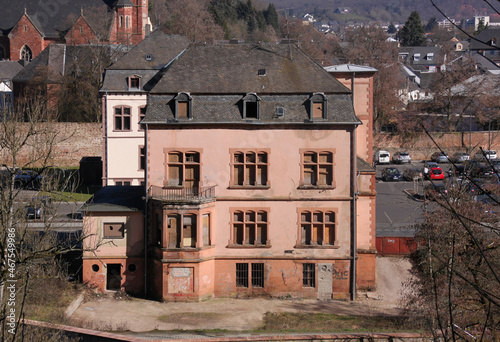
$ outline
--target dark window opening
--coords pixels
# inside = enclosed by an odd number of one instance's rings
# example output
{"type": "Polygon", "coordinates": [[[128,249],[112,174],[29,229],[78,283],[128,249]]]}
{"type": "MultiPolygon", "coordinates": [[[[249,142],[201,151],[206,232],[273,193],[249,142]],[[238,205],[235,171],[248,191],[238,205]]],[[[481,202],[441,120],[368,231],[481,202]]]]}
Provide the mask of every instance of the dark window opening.
{"type": "Polygon", "coordinates": [[[305,263],[307,264],[303,264],[303,286],[306,287],[315,287],[315,264],[305,263]]]}
{"type": "Polygon", "coordinates": [[[262,263],[252,263],[252,267],[251,282],[253,287],[264,287],[264,264],[262,263]]]}
{"type": "Polygon", "coordinates": [[[236,287],[243,287],[248,288],[249,283],[248,280],[248,264],[246,263],[237,263],[236,266],[236,287]]]}

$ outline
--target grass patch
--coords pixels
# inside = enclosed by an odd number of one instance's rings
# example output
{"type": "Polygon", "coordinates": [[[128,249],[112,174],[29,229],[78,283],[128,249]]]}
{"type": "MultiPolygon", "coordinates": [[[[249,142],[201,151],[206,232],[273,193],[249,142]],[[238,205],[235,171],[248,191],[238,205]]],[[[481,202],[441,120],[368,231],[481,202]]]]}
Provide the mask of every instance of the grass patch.
{"type": "Polygon", "coordinates": [[[313,313],[266,313],[263,326],[258,332],[350,332],[403,332],[416,331],[405,318],[399,317],[363,316],[356,316],[329,314],[313,313]]]}
{"type": "Polygon", "coordinates": [[[31,278],[30,284],[26,300],[26,304],[24,312],[26,314],[26,318],[36,320],[55,323],[65,323],[64,312],[71,302],[79,295],[80,291],[75,285],[67,282],[59,278],[31,278]]]}

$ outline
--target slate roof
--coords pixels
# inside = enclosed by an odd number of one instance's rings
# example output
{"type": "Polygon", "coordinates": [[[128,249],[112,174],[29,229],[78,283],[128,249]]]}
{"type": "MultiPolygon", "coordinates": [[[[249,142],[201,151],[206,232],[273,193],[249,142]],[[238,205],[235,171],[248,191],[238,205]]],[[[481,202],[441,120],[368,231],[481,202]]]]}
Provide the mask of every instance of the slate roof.
{"type": "Polygon", "coordinates": [[[418,66],[433,65],[439,65],[443,63],[443,57],[441,51],[439,47],[423,46],[417,47],[401,47],[399,50],[399,54],[407,54],[407,57],[404,62],[409,65],[410,65],[414,68],[418,68],[418,66]],[[426,57],[429,53],[433,53],[433,59],[431,60],[427,59],[426,57]],[[414,54],[420,54],[420,59],[417,61],[414,60],[414,54]]]}
{"type": "Polygon", "coordinates": [[[13,79],[14,82],[28,82],[40,72],[44,70],[49,70],[48,79],[49,82],[58,82],[59,78],[67,74],[76,69],[83,67],[87,64],[92,63],[92,59],[98,58],[105,54],[113,55],[119,46],[107,45],[90,45],[88,44],[82,45],[50,44],[35,58],[22,69],[13,79]]]}
{"type": "Polygon", "coordinates": [[[189,46],[190,42],[185,36],[173,35],[163,33],[161,30],[155,30],[116,62],[107,69],[110,70],[126,69],[131,70],[137,69],[144,70],[160,70],[180,53],[189,46]],[[146,60],[146,56],[151,57],[150,60],[146,60]]]}
{"type": "Polygon", "coordinates": [[[475,37],[478,41],[471,39],[469,49],[472,50],[484,50],[497,49],[500,45],[500,28],[487,28],[482,31],[475,37]],[[496,46],[491,46],[490,43],[493,37],[496,39],[496,46]]]}
{"type": "Polygon", "coordinates": [[[344,124],[362,124],[354,113],[350,90],[333,77],[321,66],[312,60],[295,45],[256,45],[246,44],[200,45],[193,44],[161,72],[161,77],[155,77],[160,80],[152,89],[149,96],[146,116],[142,122],[149,124],[170,124],[179,125],[208,124],[242,124],[251,125],[270,124],[309,123],[310,98],[313,93],[323,93],[327,101],[327,114],[325,119],[314,120],[315,123],[344,124]],[[193,118],[175,120],[175,98],[179,92],[188,92],[192,98],[193,118]],[[243,120],[243,97],[249,93],[255,93],[259,98],[259,119],[243,120]],[[277,107],[283,107],[284,116],[277,116],[277,107]]]}
{"type": "Polygon", "coordinates": [[[189,46],[190,42],[185,36],[164,34],[161,30],[156,30],[135,46],[126,54],[106,70],[103,85],[100,90],[101,92],[112,91],[128,91],[127,77],[136,75],[141,77],[141,85],[142,89],[147,91],[153,88],[159,79],[155,77],[159,71],[172,61],[176,57],[189,46]]]}
{"type": "Polygon", "coordinates": [[[2,31],[3,35],[7,35],[23,15],[25,10],[29,17],[35,25],[42,33],[45,37],[58,37],[60,33],[68,28],[68,19],[71,18],[75,19],[79,17],[82,9],[87,9],[95,13],[97,8],[102,8],[103,15],[107,12],[107,8],[113,6],[116,0],[89,0],[67,1],[58,1],[22,0],[15,0],[3,5],[0,13],[0,31],[2,31]]]}
{"type": "Polygon", "coordinates": [[[376,169],[369,163],[363,159],[358,156],[357,157],[357,171],[364,172],[371,172],[375,173],[376,171],[376,169]]]}
{"type": "Polygon", "coordinates": [[[145,190],[143,186],[106,186],[101,189],[86,203],[84,205],[81,210],[85,212],[123,212],[144,211],[145,201],[144,202],[145,190]]]}
{"type": "Polygon", "coordinates": [[[304,53],[295,45],[262,45],[240,44],[226,44],[224,45],[192,45],[175,61],[170,65],[167,71],[158,84],[154,88],[151,93],[176,93],[185,91],[193,93],[218,94],[242,94],[250,92],[261,93],[276,93],[280,94],[322,92],[327,93],[351,93],[348,89],[326,72],[323,68],[304,53]],[[258,76],[258,70],[265,70],[265,76],[258,76]]]}
{"type": "Polygon", "coordinates": [[[6,80],[10,81],[13,77],[23,69],[23,66],[17,61],[0,61],[0,80],[6,80]]]}
{"type": "MultiPolygon", "coordinates": [[[[175,120],[174,109],[174,95],[153,95],[149,97],[146,116],[142,123],[153,124],[193,125],[198,124],[233,124],[237,123],[249,125],[302,123],[310,123],[309,116],[309,99],[312,92],[307,94],[259,95],[259,120],[243,120],[242,111],[242,101],[243,95],[217,94],[210,95],[206,94],[192,96],[193,118],[188,120],[175,120]],[[276,110],[279,106],[285,109],[282,117],[277,117],[276,110]]],[[[355,116],[350,94],[332,94],[327,96],[327,119],[314,119],[314,123],[329,124],[361,124],[360,120],[355,116]]]]}

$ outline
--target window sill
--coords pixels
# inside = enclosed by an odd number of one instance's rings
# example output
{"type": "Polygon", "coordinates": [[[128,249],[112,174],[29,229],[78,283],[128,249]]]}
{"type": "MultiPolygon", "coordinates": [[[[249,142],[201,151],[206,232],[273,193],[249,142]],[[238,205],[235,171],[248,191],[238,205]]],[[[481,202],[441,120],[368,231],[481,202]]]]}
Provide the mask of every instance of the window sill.
{"type": "Polygon", "coordinates": [[[335,189],[335,186],[329,185],[301,185],[297,188],[300,190],[326,190],[335,189]]]}
{"type": "Polygon", "coordinates": [[[255,249],[266,248],[270,248],[273,246],[269,245],[240,245],[230,244],[225,247],[227,248],[242,249],[246,249],[251,248],[249,249],[257,248],[255,249]]]}
{"type": "Polygon", "coordinates": [[[134,130],[129,129],[131,130],[119,130],[113,129],[113,132],[131,132],[134,130]]]}
{"type": "Polygon", "coordinates": [[[229,189],[244,190],[266,190],[270,189],[270,186],[268,185],[262,186],[264,185],[231,185],[227,188],[229,189]]]}
{"type": "Polygon", "coordinates": [[[341,247],[338,245],[297,245],[293,247],[297,249],[338,249],[341,247]]]}

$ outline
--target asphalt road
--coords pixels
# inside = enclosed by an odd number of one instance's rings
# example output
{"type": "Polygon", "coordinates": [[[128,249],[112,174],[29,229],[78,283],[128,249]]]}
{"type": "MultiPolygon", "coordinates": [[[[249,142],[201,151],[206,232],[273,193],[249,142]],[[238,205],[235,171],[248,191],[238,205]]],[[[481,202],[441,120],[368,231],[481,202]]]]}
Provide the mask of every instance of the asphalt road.
{"type": "MultiPolygon", "coordinates": [[[[424,218],[424,203],[413,199],[404,190],[413,190],[416,185],[412,182],[405,181],[387,182],[381,181],[381,173],[384,167],[395,167],[399,169],[402,174],[405,169],[415,167],[423,170],[423,162],[418,161],[411,164],[394,165],[394,164],[376,166],[377,172],[377,181],[376,188],[377,192],[376,207],[376,237],[389,236],[395,236],[406,237],[413,236],[414,229],[413,227],[415,223],[423,222],[424,218]]],[[[442,164],[440,165],[445,173],[449,170],[450,164],[442,164]]],[[[420,185],[419,191],[422,192],[422,185],[420,185]]],[[[425,185],[429,181],[424,181],[425,185]]]]}

